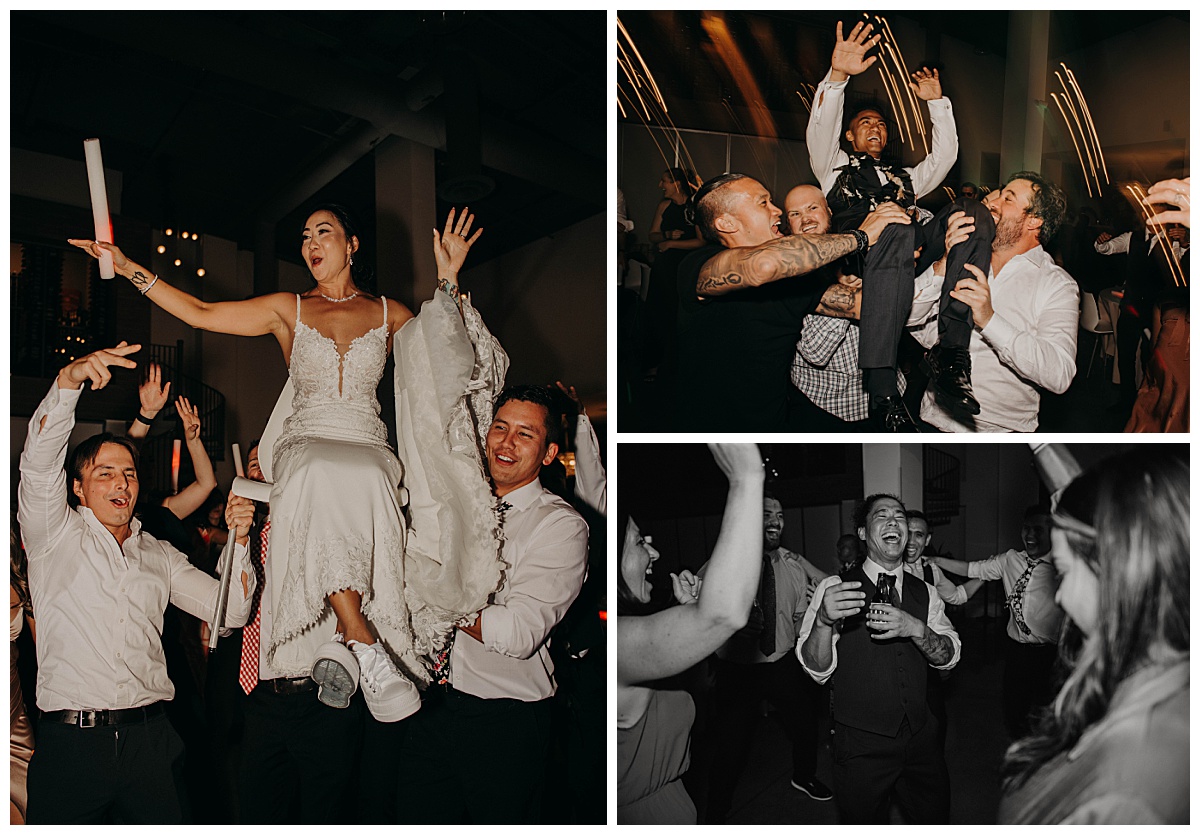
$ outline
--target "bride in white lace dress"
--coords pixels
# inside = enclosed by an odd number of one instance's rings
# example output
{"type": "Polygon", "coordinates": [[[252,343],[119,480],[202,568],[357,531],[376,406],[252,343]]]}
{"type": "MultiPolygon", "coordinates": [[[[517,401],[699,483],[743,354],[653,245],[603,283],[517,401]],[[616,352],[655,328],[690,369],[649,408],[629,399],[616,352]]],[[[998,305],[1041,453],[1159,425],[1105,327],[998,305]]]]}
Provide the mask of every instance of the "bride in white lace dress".
{"type": "Polygon", "coordinates": [[[263,636],[271,668],[287,677],[312,675],[324,703],[345,708],[360,679],[368,706],[380,721],[398,721],[420,707],[420,695],[410,680],[396,671],[393,655],[411,679],[429,680],[420,656],[436,651],[455,622],[477,610],[499,582],[501,564],[487,532],[475,523],[444,519],[445,503],[460,517],[478,516],[485,482],[471,467],[469,408],[444,402],[469,398],[468,390],[448,395],[435,356],[445,350],[450,357],[469,336],[466,357],[467,388],[487,388],[478,378],[502,373],[507,360],[458,291],[458,272],[481,229],[472,233],[473,215],[451,211],[442,232],[433,232],[440,288],[417,320],[405,305],[372,295],[355,284],[353,258],[361,243],[352,220],[341,206],[326,206],[308,217],[300,248],[317,286],[303,294],[276,293],[237,302],[207,303],[169,285],[107,243],[70,241],[94,256],[111,251],[115,269],[156,304],[195,328],[236,335],[274,335],[281,346],[294,390],[291,412],[273,449],[269,571],[271,634],[263,636]],[[430,521],[435,541],[421,544],[405,559],[406,529],[396,491],[407,474],[388,444],[376,391],[396,336],[398,393],[401,447],[411,452],[420,485],[412,513],[430,521]],[[404,331],[412,357],[401,357],[401,328],[414,319],[404,331]],[[430,440],[446,449],[426,459],[430,440]],[[456,479],[468,489],[445,488],[456,479]]]}

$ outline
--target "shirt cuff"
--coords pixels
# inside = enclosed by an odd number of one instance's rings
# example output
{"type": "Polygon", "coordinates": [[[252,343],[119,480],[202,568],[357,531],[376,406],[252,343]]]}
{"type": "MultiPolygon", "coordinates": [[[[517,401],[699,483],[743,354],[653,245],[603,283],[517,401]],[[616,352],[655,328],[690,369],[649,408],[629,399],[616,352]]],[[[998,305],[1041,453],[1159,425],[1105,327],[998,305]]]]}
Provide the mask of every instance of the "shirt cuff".
{"type": "Polygon", "coordinates": [[[831,81],[832,67],[827,72],[826,76],[821,81],[820,86],[826,88],[840,90],[845,89],[848,83],[849,79],[838,82],[831,81]]]}
{"type": "Polygon", "coordinates": [[[998,313],[994,311],[992,317],[984,328],[980,329],[981,334],[990,345],[997,348],[1005,347],[1011,344],[1016,334],[1016,328],[998,313]]]}

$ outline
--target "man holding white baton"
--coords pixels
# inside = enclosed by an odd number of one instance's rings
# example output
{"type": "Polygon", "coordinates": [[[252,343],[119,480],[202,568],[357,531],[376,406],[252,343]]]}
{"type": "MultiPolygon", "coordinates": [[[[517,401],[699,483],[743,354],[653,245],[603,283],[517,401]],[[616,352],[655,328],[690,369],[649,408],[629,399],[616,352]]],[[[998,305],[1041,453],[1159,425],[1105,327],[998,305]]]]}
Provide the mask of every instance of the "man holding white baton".
{"type": "MultiPolygon", "coordinates": [[[[18,516],[28,557],[30,589],[38,619],[38,706],[41,710],[36,750],[29,766],[29,823],[179,823],[189,818],[181,785],[183,745],[165,717],[162,703],[173,698],[175,689],[168,677],[161,640],[164,609],[169,601],[200,619],[213,620],[220,588],[217,581],[191,565],[183,553],[145,533],[133,515],[139,491],[136,446],[105,432],[79,444],[65,473],[62,467],[83,383],[91,381],[93,390],[104,387],[111,378],[110,366],[135,368],[129,356],[141,348],[123,342],[114,348],[94,352],[64,367],[31,420],[21,461],[18,516]]],[[[239,541],[224,626],[241,627],[248,617],[255,584],[245,545],[252,515],[227,515],[239,541]]]]}

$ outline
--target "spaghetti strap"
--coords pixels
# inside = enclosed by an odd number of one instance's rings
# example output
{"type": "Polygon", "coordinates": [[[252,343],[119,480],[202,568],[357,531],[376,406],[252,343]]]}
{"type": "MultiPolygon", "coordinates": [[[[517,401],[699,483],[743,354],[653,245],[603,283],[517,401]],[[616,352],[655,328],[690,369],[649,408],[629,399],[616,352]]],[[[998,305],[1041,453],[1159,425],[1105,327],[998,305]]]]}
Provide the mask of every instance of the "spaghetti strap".
{"type": "Polygon", "coordinates": [[[300,324],[300,319],[301,297],[299,294],[296,294],[296,318],[295,323],[296,325],[300,324]]]}
{"type": "Polygon", "coordinates": [[[386,297],[381,296],[383,304],[383,313],[384,311],[383,323],[386,327],[388,321],[387,308],[387,302],[386,297]]]}

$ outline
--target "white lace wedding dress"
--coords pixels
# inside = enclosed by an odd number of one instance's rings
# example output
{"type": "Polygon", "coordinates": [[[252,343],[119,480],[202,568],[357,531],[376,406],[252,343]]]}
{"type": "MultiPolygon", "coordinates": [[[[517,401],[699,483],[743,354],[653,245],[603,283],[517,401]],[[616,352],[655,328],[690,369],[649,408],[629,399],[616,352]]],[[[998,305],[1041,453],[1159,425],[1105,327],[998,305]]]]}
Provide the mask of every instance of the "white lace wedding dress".
{"type": "Polygon", "coordinates": [[[364,613],[402,670],[419,682],[429,681],[428,662],[421,659],[442,647],[455,622],[481,608],[501,580],[494,504],[476,448],[463,448],[462,438],[477,444],[477,426],[490,424],[490,404],[477,404],[487,412],[470,420],[473,390],[486,391],[489,402],[507,367],[506,357],[469,306],[466,326],[450,302],[436,298],[396,333],[398,412],[401,451],[415,464],[411,479],[389,446],[376,393],[387,360],[387,300],[383,299],[383,320],[378,327],[354,339],[343,355],[334,341],[301,321],[299,295],[289,373],[294,392],[289,416],[273,449],[269,550],[273,581],[273,626],[267,645],[270,664],[287,676],[309,675],[314,650],[334,635],[336,620],[326,598],[333,592],[350,588],[362,593],[364,613]],[[406,582],[406,523],[397,492],[403,480],[415,482],[410,489],[442,523],[414,524],[414,532],[435,533],[433,545],[415,549],[408,559],[414,583],[406,582]],[[438,352],[457,352],[467,376],[448,374],[428,358],[431,335],[438,352]],[[477,339],[484,347],[482,363],[471,360],[477,339]],[[494,372],[496,354],[502,359],[497,374],[476,374],[481,365],[494,372]],[[426,438],[414,444],[413,433],[424,427],[426,438]],[[435,489],[450,480],[452,496],[435,489]]]}

